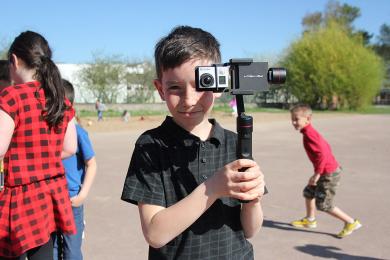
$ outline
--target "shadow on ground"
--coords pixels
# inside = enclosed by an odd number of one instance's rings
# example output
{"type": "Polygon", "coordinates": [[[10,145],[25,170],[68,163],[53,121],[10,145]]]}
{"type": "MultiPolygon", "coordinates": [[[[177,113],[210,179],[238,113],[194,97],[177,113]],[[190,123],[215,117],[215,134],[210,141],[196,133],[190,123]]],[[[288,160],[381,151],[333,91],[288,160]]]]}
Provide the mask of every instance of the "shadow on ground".
{"type": "MultiPolygon", "coordinates": [[[[317,257],[325,258],[338,259],[368,260],[383,260],[385,259],[363,256],[352,255],[341,252],[340,248],[332,246],[325,246],[309,244],[304,246],[299,246],[293,247],[298,251],[317,257]]],[[[268,228],[272,228],[289,231],[296,232],[314,233],[319,234],[325,235],[337,238],[335,234],[313,230],[314,229],[302,229],[293,227],[290,223],[287,223],[270,220],[263,220],[263,227],[268,228]]]]}
{"type": "Polygon", "coordinates": [[[336,238],[338,237],[334,234],[325,232],[318,231],[311,229],[302,229],[293,227],[290,223],[287,223],[270,220],[264,220],[263,223],[263,227],[269,228],[273,228],[290,231],[299,232],[311,233],[327,235],[332,237],[336,238]]]}
{"type": "Polygon", "coordinates": [[[363,260],[383,260],[385,259],[364,256],[360,256],[347,254],[343,252],[341,252],[341,249],[336,247],[330,246],[322,246],[318,245],[308,244],[309,245],[295,247],[297,250],[310,255],[323,258],[340,259],[363,260]]]}

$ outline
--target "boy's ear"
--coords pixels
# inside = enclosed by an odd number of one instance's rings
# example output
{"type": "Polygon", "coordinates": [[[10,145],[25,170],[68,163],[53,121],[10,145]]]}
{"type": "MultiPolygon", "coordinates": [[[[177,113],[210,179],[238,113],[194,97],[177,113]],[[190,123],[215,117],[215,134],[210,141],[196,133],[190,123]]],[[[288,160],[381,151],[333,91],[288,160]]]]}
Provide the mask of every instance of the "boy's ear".
{"type": "Polygon", "coordinates": [[[155,79],[154,78],[153,83],[159,94],[161,99],[164,101],[165,101],[163,87],[162,89],[162,84],[160,80],[159,79],[155,79]]]}

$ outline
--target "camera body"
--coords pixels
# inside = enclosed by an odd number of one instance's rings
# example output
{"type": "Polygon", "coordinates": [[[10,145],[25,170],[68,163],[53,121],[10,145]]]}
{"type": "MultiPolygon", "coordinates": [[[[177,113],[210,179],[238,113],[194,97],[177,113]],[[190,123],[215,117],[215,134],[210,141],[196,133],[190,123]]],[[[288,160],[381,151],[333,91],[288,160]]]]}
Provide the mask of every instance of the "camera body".
{"type": "Polygon", "coordinates": [[[214,64],[210,66],[198,66],[195,70],[196,91],[205,91],[222,92],[228,90],[234,95],[251,95],[257,92],[269,91],[269,84],[281,84],[285,82],[286,78],[286,70],[282,68],[268,68],[268,62],[253,62],[252,59],[231,59],[229,63],[221,64],[214,64]]]}
{"type": "Polygon", "coordinates": [[[211,66],[198,66],[195,71],[196,90],[201,91],[205,91],[222,92],[229,87],[229,66],[225,66],[221,64],[214,64],[211,66]]]}

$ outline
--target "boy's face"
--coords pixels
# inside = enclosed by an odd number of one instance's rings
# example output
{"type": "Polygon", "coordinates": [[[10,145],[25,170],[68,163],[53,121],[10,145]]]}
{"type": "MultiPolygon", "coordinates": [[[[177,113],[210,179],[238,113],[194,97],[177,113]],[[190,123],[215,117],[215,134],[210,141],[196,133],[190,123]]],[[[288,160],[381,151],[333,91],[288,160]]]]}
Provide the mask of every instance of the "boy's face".
{"type": "Polygon", "coordinates": [[[300,131],[301,130],[309,124],[310,124],[311,120],[311,116],[310,115],[306,115],[303,111],[298,111],[291,113],[291,118],[292,124],[296,130],[300,131]]]}
{"type": "Polygon", "coordinates": [[[196,127],[204,124],[208,124],[208,117],[212,108],[215,98],[220,96],[220,93],[214,93],[210,91],[197,92],[195,88],[195,66],[208,66],[212,64],[210,61],[197,59],[190,59],[190,60],[172,69],[168,69],[162,72],[162,78],[154,81],[154,84],[160,95],[165,102],[176,123],[188,131],[190,131],[196,127]]]}

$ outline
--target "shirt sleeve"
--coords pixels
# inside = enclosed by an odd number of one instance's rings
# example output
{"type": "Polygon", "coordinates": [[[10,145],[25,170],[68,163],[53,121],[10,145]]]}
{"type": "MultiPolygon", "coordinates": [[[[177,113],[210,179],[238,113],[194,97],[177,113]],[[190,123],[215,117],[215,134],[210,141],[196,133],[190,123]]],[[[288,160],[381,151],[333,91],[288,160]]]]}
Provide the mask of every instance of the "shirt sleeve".
{"type": "Polygon", "coordinates": [[[78,130],[77,133],[78,144],[79,152],[82,156],[84,160],[85,161],[91,159],[94,155],[95,157],[95,152],[94,152],[92,144],[90,140],[87,132],[79,126],[76,126],[78,130]]]}
{"type": "Polygon", "coordinates": [[[150,143],[148,144],[141,144],[137,141],[130,163],[124,185],[121,198],[123,200],[136,205],[140,203],[156,205],[166,207],[164,188],[161,176],[162,170],[158,167],[156,163],[159,159],[158,154],[158,146],[150,143]]]}

